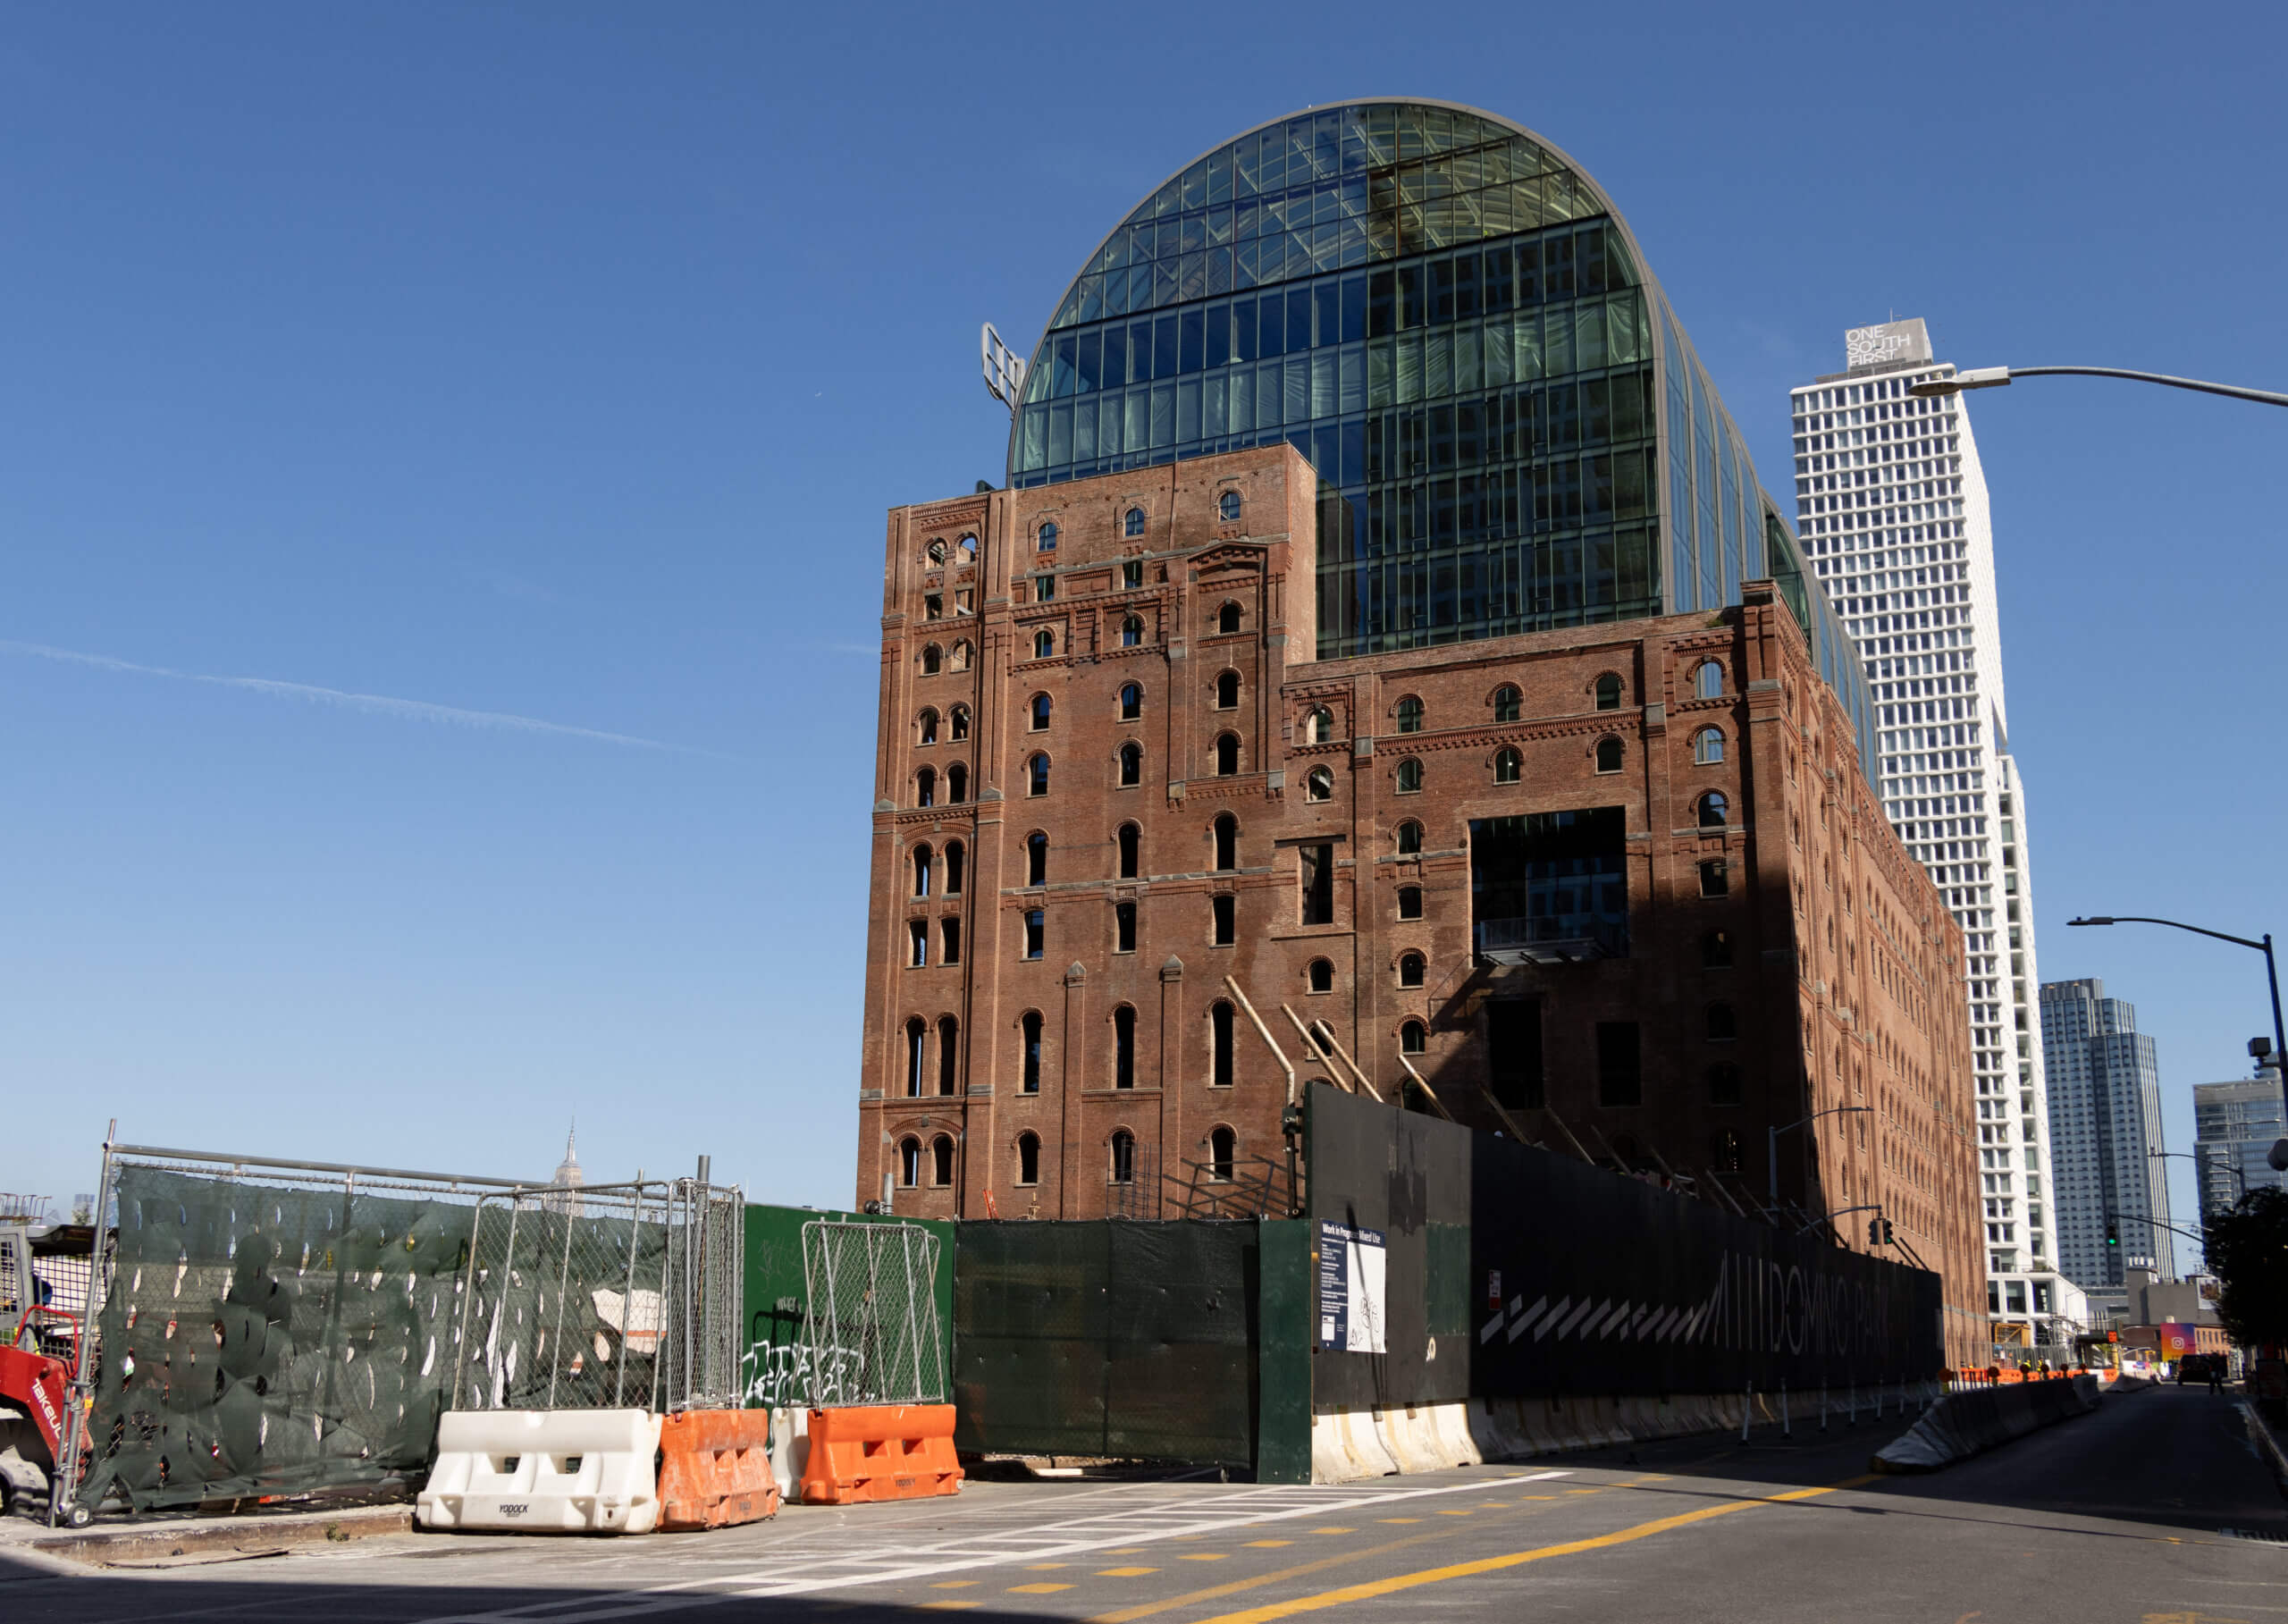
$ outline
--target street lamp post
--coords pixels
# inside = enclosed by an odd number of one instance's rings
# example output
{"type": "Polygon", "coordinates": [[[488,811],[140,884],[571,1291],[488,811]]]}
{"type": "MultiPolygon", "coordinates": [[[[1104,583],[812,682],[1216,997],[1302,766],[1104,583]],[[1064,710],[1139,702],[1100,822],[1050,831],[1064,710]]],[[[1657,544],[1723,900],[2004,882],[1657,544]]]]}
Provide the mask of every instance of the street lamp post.
{"type": "Polygon", "coordinates": [[[2156,1151],[2149,1151],[2149,1157],[2188,1160],[2193,1162],[2198,1169],[2213,1165],[2229,1173],[2238,1180],[2243,1195],[2248,1191],[2245,1175],[2239,1168],[2229,1162],[2217,1158],[2203,1157],[2191,1153],[2156,1151]]]}
{"type": "Polygon", "coordinates": [[[2266,960],[2274,1030],[2273,1062],[2276,1079],[2283,1088],[2284,1110],[2288,1110],[2288,1031],[2284,1031],[2282,1006],[2272,936],[2268,932],[2259,939],[2246,938],[2177,921],[2145,916],[2092,916],[2068,920],[2069,926],[2108,926],[2127,922],[2144,922],[2174,928],[2261,952],[2266,960]]]}
{"type": "Polygon", "coordinates": [[[1950,377],[1933,377],[1909,384],[1908,393],[1922,397],[1947,397],[1972,390],[2006,386],[2019,377],[2043,375],[2082,375],[2115,378],[2177,388],[2288,408],[2288,394],[2141,371],[2099,366],[2057,366],[2014,368],[2003,366],[1961,370],[1950,377]]]}
{"type": "Polygon", "coordinates": [[[1802,1127],[1826,1115],[1857,1112],[1872,1114],[1874,1108],[1863,1107],[1842,1107],[1817,1112],[1789,1124],[1771,1127],[1768,1130],[1768,1185],[1771,1206],[1776,1210],[1779,1204],[1777,1167],[1778,1139],[1780,1133],[1802,1127]]]}

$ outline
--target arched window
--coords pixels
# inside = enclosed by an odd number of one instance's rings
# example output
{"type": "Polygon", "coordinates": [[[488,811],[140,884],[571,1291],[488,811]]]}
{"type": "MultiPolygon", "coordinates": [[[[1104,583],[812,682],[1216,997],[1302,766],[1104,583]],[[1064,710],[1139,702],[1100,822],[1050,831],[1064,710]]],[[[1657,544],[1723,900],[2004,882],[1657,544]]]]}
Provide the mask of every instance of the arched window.
{"type": "Polygon", "coordinates": [[[1135,1182],[1136,1149],[1134,1135],[1125,1128],[1113,1132],[1110,1142],[1110,1181],[1115,1184],[1128,1184],[1135,1182]]]}
{"type": "Polygon", "coordinates": [[[1043,552],[1051,552],[1056,550],[1059,534],[1059,527],[1053,520],[1042,524],[1037,533],[1037,551],[1043,552]]]}
{"type": "Polygon", "coordinates": [[[927,1023],[918,1016],[909,1020],[906,1026],[907,1058],[905,1094],[910,1098],[920,1098],[922,1094],[927,1059],[927,1023]]]}
{"type": "Polygon", "coordinates": [[[1144,623],[1140,617],[1131,614],[1123,618],[1121,635],[1122,645],[1131,647],[1140,645],[1143,640],[1144,623]]]}
{"type": "Polygon", "coordinates": [[[1704,700],[1722,697],[1724,690],[1724,669],[1720,663],[1712,660],[1699,664],[1694,675],[1695,697],[1704,700]]]}
{"type": "Polygon", "coordinates": [[[949,714],[951,739],[955,742],[965,741],[969,736],[969,711],[966,706],[957,704],[952,708],[949,714]]]}
{"type": "Polygon", "coordinates": [[[1220,606],[1217,615],[1217,630],[1219,634],[1228,635],[1239,633],[1241,629],[1241,609],[1237,602],[1228,602],[1220,606]]]}
{"type": "Polygon", "coordinates": [[[1327,707],[1316,707],[1308,714],[1306,728],[1306,741],[1312,744],[1324,744],[1333,742],[1336,736],[1333,713],[1327,707]]]}
{"type": "Polygon", "coordinates": [[[1699,730],[1694,736],[1694,760],[1695,764],[1704,765],[1720,764],[1724,761],[1725,742],[1723,734],[1718,728],[1709,728],[1699,730]]]}
{"type": "Polygon", "coordinates": [[[1226,489],[1218,498],[1218,517],[1224,522],[1234,522],[1241,516],[1241,500],[1237,491],[1226,489]]]}
{"type": "Polygon", "coordinates": [[[1045,832],[1036,830],[1029,836],[1026,842],[1027,886],[1039,886],[1046,884],[1046,867],[1048,850],[1048,838],[1045,832]]]}
{"type": "Polygon", "coordinates": [[[1220,776],[1232,776],[1240,771],[1241,742],[1237,735],[1227,732],[1219,736],[1216,741],[1216,771],[1220,776]]]}
{"type": "Polygon", "coordinates": [[[916,789],[916,807],[928,808],[936,805],[936,791],[937,775],[934,768],[923,767],[918,770],[915,780],[916,789]]]}
{"type": "Polygon", "coordinates": [[[1519,782],[1521,777],[1522,757],[1515,748],[1505,748],[1497,753],[1494,762],[1494,781],[1498,784],[1514,784],[1519,782]]]}
{"type": "Polygon", "coordinates": [[[1238,671],[1225,670],[1216,677],[1216,703],[1218,709],[1235,709],[1241,702],[1241,678],[1238,671]]]}
{"type": "Polygon", "coordinates": [[[1401,1052],[1408,1055],[1419,1055],[1426,1052],[1426,1029],[1420,1022],[1408,1021],[1402,1024],[1401,1031],[1401,1052]]]}
{"type": "Polygon", "coordinates": [[[1705,1013],[1706,1036],[1709,1041],[1733,1041],[1737,1034],[1736,1014],[1729,1003],[1719,1002],[1708,1006],[1705,1013]]]}
{"type": "Polygon", "coordinates": [[[1401,822],[1396,832],[1396,851],[1402,855],[1417,855],[1422,852],[1423,828],[1418,822],[1410,820],[1401,822]]]}
{"type": "Polygon", "coordinates": [[[1418,760],[1409,758],[1400,762],[1395,769],[1395,781],[1396,792],[1401,794],[1419,793],[1423,783],[1423,769],[1418,760]]]}
{"type": "Polygon", "coordinates": [[[1122,879],[1137,879],[1140,867],[1140,830],[1135,823],[1125,823],[1118,830],[1118,877],[1122,879]]]}
{"type": "Polygon", "coordinates": [[[1718,1106],[1737,1106],[1743,1102],[1742,1073],[1738,1066],[1727,1063],[1721,1063],[1709,1066],[1705,1074],[1710,1103],[1718,1106]]]}
{"type": "Polygon", "coordinates": [[[1053,701],[1047,694],[1035,694],[1029,702],[1029,728],[1035,731],[1045,730],[1050,726],[1053,713],[1053,701]]]}
{"type": "Polygon", "coordinates": [[[955,673],[969,670],[972,652],[972,644],[965,640],[958,640],[952,645],[948,668],[955,673]]]}
{"type": "Polygon", "coordinates": [[[966,764],[956,762],[949,765],[946,770],[947,798],[949,804],[959,804],[965,802],[967,772],[966,764]]]}
{"type": "Polygon", "coordinates": [[[1028,1011],[1023,1015],[1020,1023],[1022,1039],[1021,1088],[1022,1092],[1031,1094],[1040,1092],[1041,1074],[1043,1018],[1039,1013],[1028,1011]]]}
{"type": "Polygon", "coordinates": [[[938,644],[931,644],[924,646],[921,652],[921,674],[926,675],[934,675],[938,673],[941,668],[942,653],[938,644]]]}
{"type": "Polygon", "coordinates": [[[1236,1133],[1229,1126],[1219,1126],[1211,1132],[1209,1138],[1210,1152],[1209,1176],[1215,1182],[1231,1182],[1235,1176],[1236,1157],[1236,1133]]]}
{"type": "Polygon", "coordinates": [[[1697,803],[1697,823],[1699,828],[1722,828],[1728,823],[1729,798],[1721,792],[1712,791],[1703,795],[1697,803]]]}
{"type": "Polygon", "coordinates": [[[1043,628],[1035,633],[1032,656],[1037,659],[1047,659],[1053,657],[1055,651],[1055,638],[1052,630],[1043,628]]]}
{"type": "Polygon", "coordinates": [[[944,853],[945,879],[944,894],[949,897],[962,895],[965,852],[963,845],[957,841],[948,842],[944,853]]]}
{"type": "Polygon", "coordinates": [[[1313,768],[1307,776],[1306,784],[1307,800],[1313,802],[1325,802],[1332,800],[1334,785],[1333,776],[1329,769],[1322,766],[1313,768]]]}
{"type": "Polygon", "coordinates": [[[1138,684],[1131,682],[1123,685],[1119,692],[1119,719],[1125,721],[1140,720],[1143,701],[1143,691],[1138,684]]]}
{"type": "Polygon", "coordinates": [[[972,534],[964,534],[957,541],[957,549],[963,556],[955,562],[964,564],[974,562],[977,551],[977,538],[972,534]]]}
{"type": "Polygon", "coordinates": [[[937,1093],[947,1098],[955,1094],[959,1059],[959,1029],[956,1018],[949,1014],[941,1018],[938,1023],[938,1072],[937,1093]]]}
{"type": "Polygon", "coordinates": [[[1114,1012],[1114,1087],[1117,1089],[1133,1089],[1135,1077],[1136,1011],[1131,1006],[1123,1004],[1114,1012]]]}
{"type": "Polygon", "coordinates": [[[1418,920],[1423,918],[1423,893],[1420,886],[1401,886],[1398,892],[1398,917],[1401,920],[1418,920]]]}
{"type": "Polygon", "coordinates": [[[1421,731],[1424,719],[1424,704],[1418,697],[1409,695],[1400,700],[1396,708],[1397,728],[1401,734],[1410,734],[1421,731]]]}
{"type": "Polygon", "coordinates": [[[1496,690],[1493,703],[1495,722],[1516,722],[1521,719],[1521,695],[1516,687],[1505,685],[1496,690]]]}
{"type": "Polygon", "coordinates": [[[1426,961],[1422,954],[1410,952],[1401,955],[1400,962],[1400,985],[1403,988],[1420,988],[1425,985],[1426,972],[1426,961]]]}
{"type": "Polygon", "coordinates": [[[1237,820],[1230,813],[1218,815],[1214,823],[1215,868],[1218,871],[1228,871],[1237,868],[1236,843],[1238,831],[1237,820]]]}
{"type": "Polygon", "coordinates": [[[1031,796],[1044,796],[1048,793],[1050,760],[1046,754],[1036,754],[1030,759],[1027,765],[1028,778],[1028,795],[1031,796]]]}
{"type": "Polygon", "coordinates": [[[1123,787],[1136,787],[1142,782],[1143,753],[1141,745],[1132,741],[1123,744],[1119,753],[1119,784],[1123,787]]]}
{"type": "Polygon", "coordinates": [[[918,744],[924,746],[933,745],[938,742],[939,721],[938,712],[933,709],[925,708],[921,713],[918,721],[918,744]]]}
{"type": "Polygon", "coordinates": [[[950,1136],[940,1134],[934,1138],[931,1144],[932,1183],[939,1187],[950,1186],[954,1181],[954,1165],[955,1145],[950,1136]]]}
{"type": "Polygon", "coordinates": [[[1624,747],[1621,740],[1611,736],[1599,740],[1595,747],[1595,770],[1600,773],[1616,773],[1622,770],[1624,762],[1624,747]]]}
{"type": "Polygon", "coordinates": [[[1597,678],[1594,685],[1594,707],[1600,711],[1612,711],[1620,708],[1623,691],[1622,680],[1617,674],[1606,673],[1597,678]]]}
{"type": "Polygon", "coordinates": [[[1702,955],[1703,968],[1730,968],[1733,963],[1732,945],[1728,932],[1720,930],[1704,932],[1702,940],[1702,955]]]}
{"type": "Polygon", "coordinates": [[[901,1140],[899,1146],[899,1182],[902,1187],[910,1189],[918,1187],[921,1182],[922,1149],[918,1138],[908,1137],[901,1140]]]}
{"type": "Polygon", "coordinates": [[[1333,989],[1334,971],[1331,961],[1318,957],[1309,963],[1307,973],[1307,985],[1309,991],[1316,994],[1331,993],[1333,989]]]}
{"type": "Polygon", "coordinates": [[[925,548],[925,557],[927,563],[932,566],[943,566],[947,555],[946,543],[941,539],[932,539],[925,548]]]}
{"type": "Polygon", "coordinates": [[[1125,513],[1123,522],[1123,534],[1126,538],[1140,537],[1145,534],[1146,517],[1141,507],[1131,507],[1125,513]]]}
{"type": "Polygon", "coordinates": [[[927,966],[929,945],[927,920],[914,919],[908,921],[910,946],[908,967],[919,968],[927,966]]]}
{"type": "Polygon", "coordinates": [[[1036,1134],[1027,1131],[1020,1135],[1017,1141],[1018,1162],[1016,1182],[1021,1186],[1037,1185],[1039,1181],[1039,1161],[1040,1141],[1036,1134]]]}
{"type": "Polygon", "coordinates": [[[1211,1010],[1212,1063],[1211,1082],[1216,1086],[1232,1086],[1234,1080],[1234,1008],[1229,1002],[1219,1000],[1213,1005],[1211,1010]]]}
{"type": "Polygon", "coordinates": [[[934,863],[934,854],[931,847],[924,844],[916,846],[912,855],[913,881],[912,895],[916,898],[926,898],[930,895],[934,863]]]}

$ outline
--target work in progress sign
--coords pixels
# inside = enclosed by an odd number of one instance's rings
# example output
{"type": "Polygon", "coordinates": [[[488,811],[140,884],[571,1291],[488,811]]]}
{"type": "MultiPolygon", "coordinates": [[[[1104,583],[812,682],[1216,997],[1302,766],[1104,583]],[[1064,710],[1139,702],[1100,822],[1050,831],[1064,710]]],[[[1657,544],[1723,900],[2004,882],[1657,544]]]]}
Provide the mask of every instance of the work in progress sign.
{"type": "Polygon", "coordinates": [[[1319,1347],[1378,1354],[1386,1352],[1385,1282],[1385,1237],[1382,1231],[1350,1226],[1321,1220],[1318,1241],[1319,1347]]]}

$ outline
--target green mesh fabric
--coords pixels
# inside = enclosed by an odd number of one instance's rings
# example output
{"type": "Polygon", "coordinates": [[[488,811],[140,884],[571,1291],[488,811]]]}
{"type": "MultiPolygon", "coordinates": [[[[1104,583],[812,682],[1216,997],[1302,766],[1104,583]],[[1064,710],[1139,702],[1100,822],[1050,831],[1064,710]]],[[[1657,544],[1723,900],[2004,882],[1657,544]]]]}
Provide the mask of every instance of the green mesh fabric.
{"type": "Polygon", "coordinates": [[[77,1497],[91,1509],[114,1492],[137,1510],[219,1501],[380,1486],[425,1469],[451,1377],[458,1277],[472,1229],[469,1206],[449,1201],[274,1187],[128,1165],[120,1171],[117,1272],[102,1317],[102,1359],[91,1421],[92,1457],[77,1497]]]}

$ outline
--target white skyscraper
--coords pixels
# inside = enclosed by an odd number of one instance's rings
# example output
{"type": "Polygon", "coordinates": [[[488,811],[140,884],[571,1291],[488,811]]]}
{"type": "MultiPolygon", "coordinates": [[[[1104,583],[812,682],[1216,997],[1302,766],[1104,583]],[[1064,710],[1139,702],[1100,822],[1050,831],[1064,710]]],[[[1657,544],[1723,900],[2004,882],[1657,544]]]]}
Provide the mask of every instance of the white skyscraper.
{"type": "Polygon", "coordinates": [[[2083,1309],[2081,1292],[2057,1274],[2045,1080],[2039,1023],[2024,793],[2009,751],[1989,501],[1970,425],[1961,398],[1920,399],[1907,392],[1914,381],[1954,374],[1953,365],[1934,362],[1924,323],[1914,318],[1846,332],[1846,369],[1792,391],[1798,524],[1805,550],[1854,639],[1876,702],[1879,789],[1897,833],[1930,874],[1965,932],[1989,1301],[1998,1340],[2067,1341],[2083,1309]]]}

